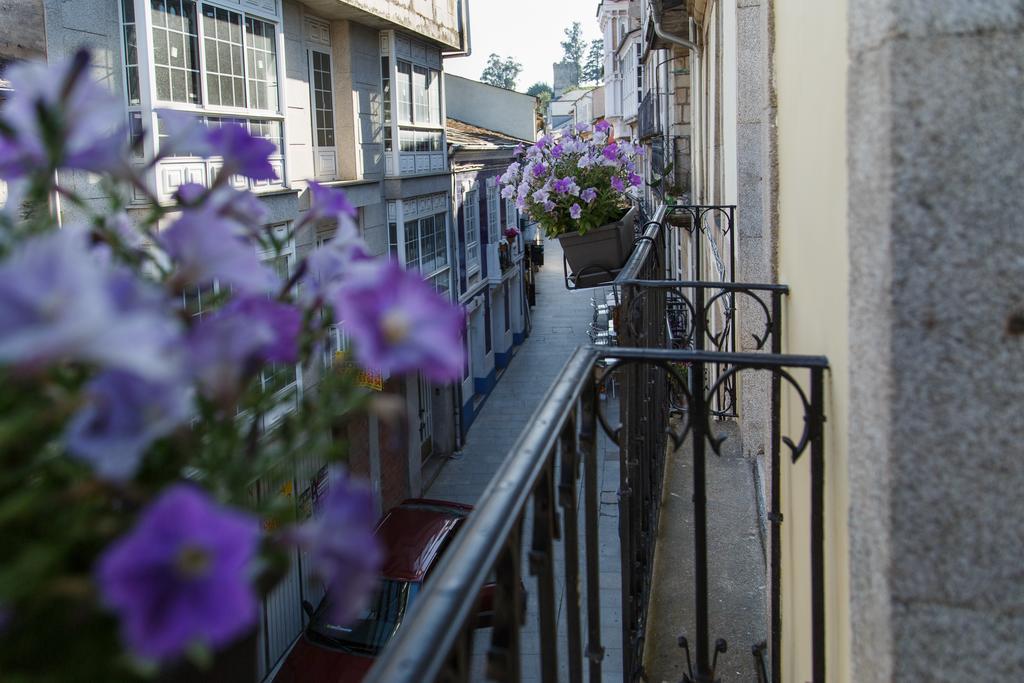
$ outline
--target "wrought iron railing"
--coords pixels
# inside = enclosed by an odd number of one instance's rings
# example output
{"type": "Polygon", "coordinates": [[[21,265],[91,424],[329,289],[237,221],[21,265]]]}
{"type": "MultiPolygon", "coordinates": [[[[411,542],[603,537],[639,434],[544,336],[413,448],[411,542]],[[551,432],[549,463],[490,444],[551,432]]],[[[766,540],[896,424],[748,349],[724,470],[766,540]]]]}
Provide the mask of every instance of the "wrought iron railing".
{"type": "Polygon", "coordinates": [[[780,669],[780,601],[781,450],[785,444],[794,463],[810,462],[810,547],[813,654],[813,683],[824,683],[824,413],[823,376],[828,364],[823,357],[779,355],[782,286],[666,280],[666,255],[673,242],[660,221],[646,224],[630,258],[616,280],[622,297],[619,347],[582,347],[573,354],[547,393],[393,639],[365,680],[371,683],[402,683],[471,680],[478,596],[487,581],[495,580],[493,624],[486,659],[486,678],[498,681],[518,681],[522,678],[521,611],[525,555],[538,610],[525,618],[537,621],[540,678],[549,683],[560,679],[560,656],[569,682],[600,681],[609,669],[624,681],[641,680],[665,462],[669,449],[687,448],[686,457],[692,458],[694,522],[693,540],[695,627],[692,640],[685,640],[688,681],[712,683],[724,640],[711,645],[706,482],[707,455],[719,452],[724,440],[719,423],[722,389],[742,373],[767,372],[772,376],[770,518],[773,523],[771,558],[771,644],[751,644],[765,678],[780,669]],[[599,441],[602,432],[619,448],[618,512],[622,667],[605,662],[602,632],[599,441]],[[671,348],[674,339],[684,347],[706,339],[719,348],[706,322],[713,299],[739,295],[756,297],[769,314],[764,333],[755,335],[760,349],[770,342],[771,354],[671,348]],[[797,434],[782,435],[779,395],[786,389],[803,416],[797,434]],[[684,291],[693,329],[675,334],[666,314],[684,291]],[[619,386],[618,424],[608,415],[599,398],[612,381],[619,386]],[[563,576],[564,600],[556,600],[556,568],[563,576]],[[676,418],[671,413],[672,397],[683,406],[676,418]]]}
{"type": "Polygon", "coordinates": [[[723,440],[708,409],[710,395],[687,387],[676,368],[686,363],[698,377],[707,363],[727,363],[731,373],[767,371],[792,387],[805,413],[803,432],[788,441],[794,462],[809,451],[812,486],[812,557],[815,624],[823,601],[823,505],[822,376],[827,364],[825,358],[760,354],[732,354],[673,350],[582,347],[571,357],[487,488],[465,526],[367,679],[371,683],[414,683],[470,680],[477,605],[466,597],[478,595],[492,573],[497,584],[486,676],[495,681],[520,681],[523,655],[520,646],[523,554],[534,580],[527,589],[537,591],[537,621],[541,680],[559,680],[559,638],[564,638],[569,681],[602,681],[601,603],[597,430],[602,430],[620,446],[620,566],[622,573],[623,681],[639,681],[666,446],[680,447],[688,440],[693,460],[696,629],[691,644],[696,660],[691,679],[703,683],[714,680],[715,655],[710,646],[706,476],[707,452],[718,452],[723,440]],[[622,385],[621,404],[627,408],[620,425],[613,426],[596,396],[615,374],[622,385]],[[688,409],[683,423],[672,429],[663,403],[670,384],[686,398],[688,409]],[[562,610],[555,596],[555,542],[561,543],[565,592],[562,610]],[[611,372],[598,370],[599,361],[614,363],[611,372]],[[567,621],[563,632],[557,624],[560,613],[567,621]],[[576,497],[582,479],[582,507],[576,497]],[[644,383],[646,377],[660,378],[652,384],[644,383]]]}

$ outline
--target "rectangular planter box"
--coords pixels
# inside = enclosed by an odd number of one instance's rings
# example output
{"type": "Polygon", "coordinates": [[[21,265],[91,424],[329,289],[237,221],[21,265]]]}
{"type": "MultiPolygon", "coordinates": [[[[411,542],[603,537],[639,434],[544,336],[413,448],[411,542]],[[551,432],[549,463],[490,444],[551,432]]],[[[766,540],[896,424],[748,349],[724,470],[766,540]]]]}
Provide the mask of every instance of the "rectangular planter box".
{"type": "Polygon", "coordinates": [[[584,277],[588,279],[596,277],[607,276],[622,268],[631,253],[634,240],[634,227],[637,208],[633,206],[619,221],[588,231],[584,236],[576,232],[563,234],[558,236],[570,269],[577,278],[584,277]]]}

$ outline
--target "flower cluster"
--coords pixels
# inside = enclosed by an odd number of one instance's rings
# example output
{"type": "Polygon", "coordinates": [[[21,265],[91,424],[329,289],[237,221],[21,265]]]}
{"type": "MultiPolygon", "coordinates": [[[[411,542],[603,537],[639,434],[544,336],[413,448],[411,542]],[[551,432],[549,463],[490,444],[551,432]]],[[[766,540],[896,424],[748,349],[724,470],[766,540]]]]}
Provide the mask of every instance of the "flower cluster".
{"type": "Polygon", "coordinates": [[[510,226],[505,229],[503,233],[506,239],[510,241],[513,241],[519,236],[520,232],[515,226],[510,226]]]}
{"type": "Polygon", "coordinates": [[[501,177],[503,198],[515,200],[518,208],[542,226],[550,237],[576,230],[581,234],[621,218],[627,209],[630,191],[644,182],[637,172],[637,158],[643,154],[643,148],[630,142],[614,140],[609,134],[610,125],[603,120],[592,128],[587,124],[580,124],[557,140],[545,135],[529,148],[519,147],[515,159],[501,177]]]}
{"type": "Polygon", "coordinates": [[[132,166],[132,148],[118,101],[89,77],[90,56],[81,52],[62,65],[15,65],[6,72],[16,91],[0,113],[0,176],[10,189],[0,220],[0,497],[7,504],[0,528],[11,552],[0,571],[0,604],[16,661],[0,656],[0,669],[22,678],[56,678],[46,642],[60,641],[81,680],[122,679],[140,671],[115,649],[103,629],[117,627],[124,647],[135,658],[162,665],[198,651],[222,648],[256,628],[259,595],[272,588],[299,547],[311,557],[313,572],[327,584],[339,614],[350,616],[373,586],[381,559],[373,534],[375,515],[372,496],[336,469],[319,513],[305,521],[290,497],[272,494],[298,458],[335,461],[345,453],[333,436],[339,416],[366,401],[351,371],[321,372],[332,325],[347,333],[360,366],[387,375],[419,372],[439,382],[460,378],[464,364],[462,312],[421,278],[385,258],[374,258],[358,233],[355,210],[342,192],[310,182],[311,207],[286,235],[264,229],[262,201],[229,185],[230,176],[273,179],[272,144],[237,125],[208,129],[178,112],[161,112],[167,135],[144,167],[132,166]],[[129,214],[124,198],[129,185],[152,197],[146,179],[163,156],[181,153],[218,158],[224,166],[212,186],[182,185],[171,201],[129,214]],[[327,220],[336,224],[334,238],[300,258],[287,277],[270,266],[298,231],[327,220]],[[66,181],[69,170],[98,173],[111,198],[109,207],[86,201],[66,181]],[[293,384],[274,385],[280,367],[322,379],[297,402],[293,384]],[[46,205],[54,195],[76,208],[76,219],[60,228],[46,205]],[[182,304],[199,297],[205,302],[199,312],[182,304]]]}

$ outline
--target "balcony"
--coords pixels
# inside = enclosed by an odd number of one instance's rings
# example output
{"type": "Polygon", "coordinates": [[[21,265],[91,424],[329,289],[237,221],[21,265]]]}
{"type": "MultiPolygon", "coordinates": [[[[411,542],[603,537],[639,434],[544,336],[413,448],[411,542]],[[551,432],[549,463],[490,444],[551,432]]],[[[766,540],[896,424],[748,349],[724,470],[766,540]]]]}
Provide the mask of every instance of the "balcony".
{"type": "Polygon", "coordinates": [[[657,96],[654,91],[648,91],[644,96],[640,104],[638,114],[638,132],[640,140],[644,140],[661,134],[662,130],[657,96]]]}
{"type": "Polygon", "coordinates": [[[498,246],[498,254],[500,270],[504,274],[514,267],[515,264],[512,247],[508,241],[501,241],[498,246]]]}
{"type": "Polygon", "coordinates": [[[781,539],[783,495],[807,501],[808,519],[788,520],[790,547],[810,569],[805,592],[812,619],[813,683],[824,683],[824,375],[829,365],[824,357],[782,355],[784,285],[734,283],[729,271],[724,279],[671,280],[673,274],[716,272],[700,255],[721,252],[722,231],[731,229],[731,207],[661,207],[613,285],[618,346],[580,346],[556,378],[415,605],[366,680],[373,683],[481,680],[520,681],[526,670],[538,670],[542,681],[667,680],[668,675],[697,683],[731,680],[781,681],[781,659],[788,650],[782,639],[781,591],[784,577],[781,539]],[[755,533],[728,528],[732,507],[752,507],[752,489],[729,485],[727,460],[737,432],[735,386],[749,376],[766,374],[770,380],[770,463],[765,516],[770,525],[764,550],[755,533]],[[496,581],[493,627],[477,632],[473,597],[490,580],[496,581]],[[731,349],[742,311],[760,312],[753,350],[740,354],[731,349]],[[617,491],[600,491],[598,470],[613,457],[618,473],[617,491]],[[755,581],[736,580],[745,574],[731,564],[739,550],[752,560],[755,581]],[[485,671],[474,671],[473,646],[486,648],[485,671]],[[671,260],[681,241],[692,258],[681,268],[671,260]],[[532,599],[524,620],[520,611],[523,587],[532,599]],[[783,481],[783,458],[799,476],[783,481]],[[783,421],[783,397],[790,410],[783,421]]]}

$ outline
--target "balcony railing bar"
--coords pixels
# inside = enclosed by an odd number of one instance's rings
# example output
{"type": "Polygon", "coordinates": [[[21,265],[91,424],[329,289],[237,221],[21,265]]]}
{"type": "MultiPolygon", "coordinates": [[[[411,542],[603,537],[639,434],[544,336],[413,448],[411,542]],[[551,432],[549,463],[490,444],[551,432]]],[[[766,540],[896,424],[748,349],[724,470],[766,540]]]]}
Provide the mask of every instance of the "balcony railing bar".
{"type": "MultiPolygon", "coordinates": [[[[597,456],[596,427],[599,423],[626,451],[636,435],[647,441],[648,434],[629,434],[627,425],[616,429],[607,424],[596,398],[599,387],[608,378],[594,373],[598,361],[616,361],[618,374],[653,368],[671,381],[681,382],[674,365],[685,362],[694,368],[713,362],[727,364],[732,370],[767,370],[797,387],[808,425],[803,436],[790,444],[794,461],[809,448],[812,465],[812,545],[816,673],[824,667],[823,636],[823,505],[822,374],[828,363],[824,357],[680,350],[582,347],[575,352],[484,493],[479,504],[417,600],[397,634],[366,680],[375,683],[406,683],[440,680],[467,681],[474,603],[465,597],[478,594],[492,568],[497,572],[496,618],[488,660],[488,676],[499,681],[519,681],[519,542],[529,505],[533,512],[529,565],[539,581],[542,681],[557,681],[557,629],[553,582],[553,540],[560,539],[574,547],[570,515],[557,522],[555,484],[556,462],[560,473],[558,496],[563,513],[575,504],[571,493],[579,481],[578,460],[583,463],[587,602],[587,648],[582,648],[582,624],[567,627],[569,667],[573,681],[581,680],[584,651],[590,662],[590,682],[601,681],[600,608],[597,523],[601,508],[596,489],[597,456]],[[809,400],[789,372],[802,368],[811,372],[809,400]]],[[[707,547],[704,466],[708,444],[714,452],[721,446],[706,413],[698,412],[706,400],[702,391],[687,392],[692,408],[686,430],[693,446],[694,481],[697,617],[695,682],[713,681],[709,648],[707,547]]],[[[635,533],[620,538],[624,562],[642,559],[653,542],[660,487],[653,487],[664,465],[655,439],[644,452],[627,453],[621,490],[647,510],[623,503],[622,514],[630,517],[624,528],[635,533]]],[[[633,572],[624,577],[625,600],[646,601],[646,592],[637,590],[641,578],[633,572]]],[[[579,582],[578,568],[568,552],[565,568],[566,585],[579,582]]],[[[639,661],[624,670],[625,680],[639,680],[639,661]]],[[[579,594],[567,593],[566,609],[579,611],[579,594]]],[[[650,402],[645,411],[655,415],[657,404],[650,402]]],[[[815,673],[814,683],[824,683],[824,677],[815,673]]],[[[643,632],[631,634],[642,643],[643,632]]]]}

